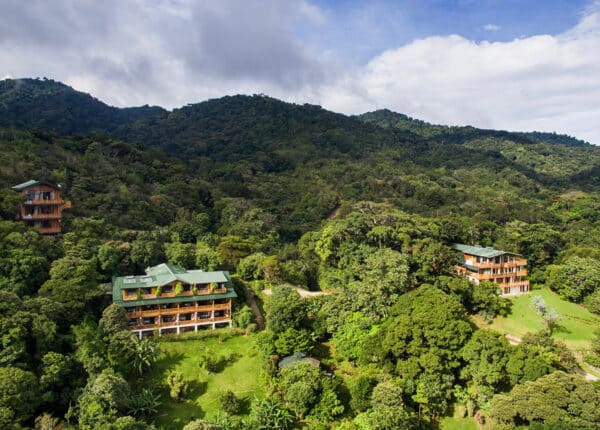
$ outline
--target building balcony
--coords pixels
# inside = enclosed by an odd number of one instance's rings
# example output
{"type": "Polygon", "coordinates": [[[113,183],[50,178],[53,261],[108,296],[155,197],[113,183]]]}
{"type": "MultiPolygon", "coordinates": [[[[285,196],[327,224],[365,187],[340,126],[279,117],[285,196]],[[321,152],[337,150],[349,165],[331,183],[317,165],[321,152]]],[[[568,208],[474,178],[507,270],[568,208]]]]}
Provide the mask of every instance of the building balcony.
{"type": "Polygon", "coordinates": [[[197,312],[208,312],[224,310],[231,310],[231,303],[226,303],[222,304],[193,306],[161,309],[153,309],[140,311],[126,312],[126,318],[147,317],[154,317],[170,315],[185,314],[197,312]]]}
{"type": "Polygon", "coordinates": [[[39,233],[44,234],[57,234],[61,233],[61,228],[60,226],[56,226],[54,227],[37,227],[36,229],[39,233]]]}
{"type": "Polygon", "coordinates": [[[58,205],[65,204],[66,209],[71,207],[71,205],[70,201],[65,202],[62,198],[58,198],[60,199],[37,199],[27,200],[23,203],[26,205],[58,205]]]}
{"type": "Polygon", "coordinates": [[[513,261],[498,263],[482,262],[478,262],[474,259],[469,259],[465,259],[465,262],[469,260],[468,266],[471,266],[484,269],[498,269],[510,267],[525,267],[527,264],[527,260],[523,259],[516,259],[513,261]]]}
{"type": "Polygon", "coordinates": [[[130,326],[129,328],[132,330],[148,330],[171,327],[186,326],[193,326],[199,324],[207,324],[223,322],[227,322],[231,321],[231,316],[223,316],[221,317],[208,318],[185,320],[187,321],[179,321],[161,322],[150,324],[145,324],[130,326]]]}
{"type": "Polygon", "coordinates": [[[191,290],[182,292],[176,296],[175,292],[164,292],[158,296],[155,294],[143,294],[140,298],[136,295],[128,295],[124,294],[126,290],[122,290],[122,298],[124,301],[145,300],[149,300],[163,298],[187,297],[198,296],[213,294],[223,294],[227,293],[227,288],[218,288],[213,290],[209,289],[196,291],[198,293],[194,295],[191,290]]]}
{"type": "Polygon", "coordinates": [[[520,270],[516,272],[505,273],[493,274],[487,274],[471,272],[467,270],[463,273],[465,273],[476,278],[480,280],[493,280],[499,278],[506,278],[520,276],[527,276],[527,270],[520,270]]]}

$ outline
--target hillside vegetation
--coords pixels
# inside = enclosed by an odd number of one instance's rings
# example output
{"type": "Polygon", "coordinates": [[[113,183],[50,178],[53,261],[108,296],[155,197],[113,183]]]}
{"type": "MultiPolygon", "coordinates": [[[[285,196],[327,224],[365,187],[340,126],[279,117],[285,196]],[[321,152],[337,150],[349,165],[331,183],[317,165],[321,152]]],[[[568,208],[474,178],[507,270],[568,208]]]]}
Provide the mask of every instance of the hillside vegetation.
{"type": "Polygon", "coordinates": [[[498,428],[566,423],[573,428],[596,428],[600,390],[577,375],[579,365],[563,339],[593,363],[600,363],[600,340],[595,334],[600,304],[600,148],[571,137],[545,133],[522,133],[433,125],[385,110],[349,117],[311,105],[290,104],[265,96],[228,96],[168,111],[157,107],[117,109],[55,81],[25,79],[0,81],[0,428],[62,427],[66,429],[144,429],[156,425],[182,427],[189,418],[205,420],[186,427],[235,429],[298,428],[382,429],[450,427],[466,415],[498,428]],[[165,261],[191,269],[231,271],[239,297],[233,320],[247,337],[166,343],[131,336],[122,310],[112,304],[101,285],[116,275],[128,275],[165,261]],[[479,244],[522,254],[528,260],[531,285],[550,288],[557,294],[541,293],[563,318],[563,324],[541,324],[534,310],[498,297],[495,284],[474,285],[455,275],[451,242],[479,244]],[[73,208],[65,211],[64,234],[56,237],[41,236],[13,220],[20,197],[9,188],[31,178],[60,183],[73,208]],[[513,347],[496,329],[517,316],[536,323],[522,329],[523,343],[513,347]],[[248,302],[268,286],[273,294],[265,301],[266,329],[258,333],[248,302]],[[296,351],[310,352],[323,362],[321,370],[306,364],[278,370],[278,360],[296,351]],[[202,373],[229,343],[233,352],[255,345],[219,372],[202,373]],[[304,299],[285,284],[329,293],[304,299]],[[242,394],[232,387],[242,378],[255,384],[242,394]],[[482,330],[472,325],[472,318],[496,322],[482,330]],[[577,332],[577,317],[589,322],[583,337],[577,332]],[[233,392],[218,394],[220,384],[233,392]],[[457,419],[442,421],[455,410],[457,419]]]}

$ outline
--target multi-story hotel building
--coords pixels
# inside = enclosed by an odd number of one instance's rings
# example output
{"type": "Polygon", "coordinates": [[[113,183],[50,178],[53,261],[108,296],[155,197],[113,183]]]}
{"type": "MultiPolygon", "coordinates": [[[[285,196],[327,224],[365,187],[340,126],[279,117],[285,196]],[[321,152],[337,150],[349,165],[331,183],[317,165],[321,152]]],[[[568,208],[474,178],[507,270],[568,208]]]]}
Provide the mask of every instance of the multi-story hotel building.
{"type": "Polygon", "coordinates": [[[196,331],[200,328],[215,328],[221,326],[231,326],[232,298],[236,297],[228,271],[205,272],[201,270],[187,270],[174,265],[164,263],[147,269],[144,276],[129,276],[113,278],[112,286],[113,302],[123,307],[126,312],[129,328],[141,337],[155,334],[178,333],[189,331],[196,331]]]}
{"type": "Polygon", "coordinates": [[[71,208],[71,202],[62,200],[61,186],[44,181],[30,180],[21,184],[12,187],[12,189],[24,195],[26,199],[25,202],[19,205],[19,213],[17,218],[23,221],[25,225],[34,228],[43,234],[57,234],[61,232],[62,213],[63,209],[71,208]]]}
{"type": "Polygon", "coordinates": [[[456,267],[457,272],[464,275],[470,280],[478,284],[481,280],[489,280],[499,285],[502,295],[514,295],[529,291],[529,281],[524,278],[527,276],[527,260],[518,254],[497,250],[489,247],[473,246],[461,244],[453,244],[452,248],[458,252],[459,257],[459,261],[456,267]]]}

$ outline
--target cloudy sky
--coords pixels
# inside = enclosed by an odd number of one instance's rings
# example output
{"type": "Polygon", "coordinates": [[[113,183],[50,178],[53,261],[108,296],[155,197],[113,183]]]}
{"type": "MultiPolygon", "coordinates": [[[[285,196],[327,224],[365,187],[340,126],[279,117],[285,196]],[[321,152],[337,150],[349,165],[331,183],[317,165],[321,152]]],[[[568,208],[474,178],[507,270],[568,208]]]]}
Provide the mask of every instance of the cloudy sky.
{"type": "Polygon", "coordinates": [[[351,114],[386,108],[435,123],[463,125],[514,130],[537,130],[563,132],[600,145],[600,0],[299,0],[0,0],[0,77],[46,77],[59,80],[115,106],[155,104],[170,108],[229,94],[266,94],[293,102],[319,104],[334,111],[351,114]]]}

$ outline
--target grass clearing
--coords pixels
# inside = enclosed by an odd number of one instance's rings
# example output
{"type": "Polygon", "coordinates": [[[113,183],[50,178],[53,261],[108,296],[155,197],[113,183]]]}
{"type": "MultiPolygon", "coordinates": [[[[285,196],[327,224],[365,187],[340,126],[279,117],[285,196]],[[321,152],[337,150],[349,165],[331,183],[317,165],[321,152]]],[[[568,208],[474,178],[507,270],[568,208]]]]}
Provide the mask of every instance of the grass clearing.
{"type": "Polygon", "coordinates": [[[541,330],[545,328],[542,318],[531,305],[532,296],[538,295],[542,297],[548,306],[553,307],[563,318],[553,332],[553,337],[564,342],[571,349],[576,351],[588,350],[595,331],[600,327],[600,318],[579,305],[563,300],[555,293],[547,289],[534,290],[529,293],[510,298],[513,303],[511,314],[506,317],[498,317],[489,325],[476,320],[477,325],[482,328],[489,328],[505,334],[513,334],[521,337],[527,333],[541,330]]]}
{"type": "Polygon", "coordinates": [[[473,418],[469,417],[457,418],[451,417],[447,417],[442,419],[440,423],[440,430],[478,430],[478,424],[473,418]]]}
{"type": "Polygon", "coordinates": [[[159,360],[144,381],[145,385],[160,387],[162,404],[161,413],[155,423],[165,430],[180,430],[187,422],[198,418],[211,419],[216,417],[219,412],[219,394],[230,389],[239,398],[245,399],[247,414],[250,402],[256,397],[263,398],[265,394],[264,388],[260,380],[260,362],[258,352],[255,347],[255,338],[251,336],[240,336],[211,337],[203,339],[169,340],[161,340],[160,345],[162,352],[159,360]],[[218,355],[229,353],[235,354],[236,358],[219,373],[209,373],[199,367],[200,353],[202,345],[208,348],[211,354],[218,355]],[[190,392],[184,401],[178,402],[171,399],[166,381],[167,373],[172,370],[180,371],[190,385],[190,392]]]}

